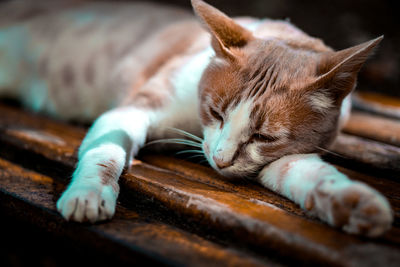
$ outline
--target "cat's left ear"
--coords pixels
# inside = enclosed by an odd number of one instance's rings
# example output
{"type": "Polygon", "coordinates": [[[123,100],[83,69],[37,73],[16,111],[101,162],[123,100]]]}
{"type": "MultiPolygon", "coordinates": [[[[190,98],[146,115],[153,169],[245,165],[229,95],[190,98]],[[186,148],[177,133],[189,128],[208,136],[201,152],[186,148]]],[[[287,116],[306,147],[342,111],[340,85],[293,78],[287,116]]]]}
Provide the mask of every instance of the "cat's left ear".
{"type": "Polygon", "coordinates": [[[252,33],[238,24],[222,12],[215,8],[200,0],[192,0],[192,5],[195,12],[204,24],[212,36],[212,46],[215,51],[217,56],[233,59],[235,58],[233,49],[243,47],[254,38],[252,33]]]}
{"type": "Polygon", "coordinates": [[[335,52],[328,52],[322,56],[318,65],[318,76],[312,87],[316,89],[322,89],[328,93],[336,105],[340,105],[342,101],[354,88],[356,83],[357,75],[362,66],[375,47],[378,45],[383,38],[383,35],[377,38],[350,48],[335,52]]]}

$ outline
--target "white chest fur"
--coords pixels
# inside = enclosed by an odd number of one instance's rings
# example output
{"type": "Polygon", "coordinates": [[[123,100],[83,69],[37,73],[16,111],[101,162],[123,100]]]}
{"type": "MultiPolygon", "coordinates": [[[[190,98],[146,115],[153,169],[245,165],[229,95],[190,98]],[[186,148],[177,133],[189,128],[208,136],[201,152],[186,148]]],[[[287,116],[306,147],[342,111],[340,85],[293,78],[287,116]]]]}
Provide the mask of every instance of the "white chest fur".
{"type": "Polygon", "coordinates": [[[199,107],[198,86],[203,72],[208,65],[214,53],[210,46],[208,48],[191,57],[182,67],[172,74],[171,78],[171,82],[175,90],[174,100],[164,108],[154,113],[155,118],[155,122],[149,131],[149,139],[155,139],[165,137],[172,133],[168,131],[169,126],[181,129],[199,136],[202,134],[199,112],[199,107]]]}

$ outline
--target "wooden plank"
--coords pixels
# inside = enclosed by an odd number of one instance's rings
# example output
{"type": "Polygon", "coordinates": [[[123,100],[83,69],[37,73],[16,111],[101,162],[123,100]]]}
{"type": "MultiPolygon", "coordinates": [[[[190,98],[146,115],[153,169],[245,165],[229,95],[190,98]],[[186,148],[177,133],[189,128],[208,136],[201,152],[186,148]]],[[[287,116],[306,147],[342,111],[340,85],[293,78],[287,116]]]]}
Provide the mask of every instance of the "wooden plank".
{"type": "Polygon", "coordinates": [[[400,119],[400,99],[393,97],[381,94],[374,92],[363,92],[359,91],[352,94],[352,98],[353,106],[356,108],[367,111],[372,112],[383,115],[400,119]]]}
{"type": "Polygon", "coordinates": [[[145,217],[138,211],[118,205],[116,214],[112,220],[106,223],[93,225],[80,225],[66,222],[57,214],[55,202],[66,185],[61,181],[23,168],[0,158],[0,198],[9,200],[0,202],[1,209],[13,213],[17,212],[28,218],[32,219],[31,223],[52,232],[73,238],[78,244],[85,243],[98,249],[100,253],[112,254],[113,257],[118,258],[118,262],[141,264],[148,263],[174,265],[185,265],[190,262],[190,266],[219,266],[223,265],[230,266],[279,266],[263,258],[263,262],[252,255],[247,255],[232,248],[219,245],[206,240],[198,236],[159,221],[145,217]],[[29,205],[22,205],[21,201],[29,205]]]}
{"type": "MultiPolygon", "coordinates": [[[[304,211],[291,201],[257,184],[250,181],[238,181],[232,182],[220,175],[210,168],[180,159],[171,160],[171,158],[166,156],[153,154],[143,156],[142,160],[150,165],[169,170],[183,175],[188,179],[196,181],[228,191],[232,192],[254,202],[263,202],[271,204],[293,214],[306,217],[304,211]]],[[[391,203],[394,209],[396,218],[400,219],[400,190],[398,190],[399,183],[391,179],[387,179],[381,175],[381,177],[374,177],[340,166],[334,166],[352,179],[361,181],[369,184],[379,191],[385,194],[391,203]]]]}
{"type": "Polygon", "coordinates": [[[400,172],[400,148],[395,146],[384,144],[378,142],[355,136],[346,134],[339,134],[332,146],[331,145],[330,150],[347,160],[351,160],[363,163],[364,164],[369,165],[375,168],[389,170],[393,172],[400,172]]]}
{"type": "Polygon", "coordinates": [[[301,216],[305,216],[304,211],[291,201],[259,185],[259,184],[250,180],[238,179],[232,180],[220,175],[211,168],[180,159],[175,159],[171,160],[171,157],[154,154],[146,155],[145,153],[141,158],[145,163],[183,175],[185,178],[227,191],[234,193],[251,201],[256,202],[260,201],[262,202],[269,203],[286,211],[301,216]]]}
{"type": "Polygon", "coordinates": [[[353,111],[351,115],[349,120],[344,127],[343,131],[346,133],[362,137],[368,138],[373,140],[400,147],[400,121],[398,120],[386,118],[379,116],[357,111],[353,111]]]}
{"type": "MultiPolygon", "coordinates": [[[[389,266],[396,262],[400,262],[399,235],[399,229],[395,227],[379,240],[366,240],[353,236],[347,235],[315,220],[306,219],[301,212],[293,213],[289,204],[275,205],[278,201],[277,196],[269,197],[265,189],[258,187],[261,193],[256,193],[257,187],[243,189],[248,185],[238,186],[226,181],[215,175],[210,176],[201,168],[193,166],[192,170],[184,170],[180,172],[173,171],[173,167],[154,166],[154,161],[150,164],[140,161],[136,161],[129,171],[123,174],[121,181],[124,189],[131,195],[140,194],[161,204],[170,210],[174,214],[183,215],[189,220],[195,221],[202,228],[211,229],[221,236],[228,236],[232,240],[239,240],[242,246],[250,247],[258,255],[268,255],[272,253],[279,255],[281,259],[290,257],[304,263],[309,262],[334,265],[352,265],[375,266],[377,262],[381,265],[389,266]],[[374,263],[371,262],[371,251],[374,256],[374,263]]],[[[29,114],[19,114],[21,131],[26,135],[17,134],[18,130],[4,131],[0,134],[0,142],[11,145],[17,149],[25,148],[51,160],[53,159],[61,164],[67,164],[72,170],[75,160],[73,155],[66,155],[63,143],[57,142],[50,145],[41,134],[21,123],[22,117],[29,118],[29,114]],[[66,156],[69,160],[63,161],[66,156]]],[[[176,159],[166,158],[164,166],[176,161],[176,159]]],[[[64,141],[64,133],[60,132],[57,137],[64,141]]],[[[47,133],[47,129],[41,129],[41,133],[47,133]]]]}

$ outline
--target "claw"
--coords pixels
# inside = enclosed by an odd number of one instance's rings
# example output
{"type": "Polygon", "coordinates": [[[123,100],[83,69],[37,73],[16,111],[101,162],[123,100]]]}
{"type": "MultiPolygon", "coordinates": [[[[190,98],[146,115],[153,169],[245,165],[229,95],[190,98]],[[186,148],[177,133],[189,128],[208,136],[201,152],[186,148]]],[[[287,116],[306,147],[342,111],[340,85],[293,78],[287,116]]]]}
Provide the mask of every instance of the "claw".
{"type": "Polygon", "coordinates": [[[75,221],[79,222],[88,221],[93,223],[111,218],[113,216],[115,209],[117,195],[112,193],[112,188],[107,188],[107,185],[90,186],[84,185],[85,186],[75,185],[69,187],[62,195],[57,204],[57,209],[67,221],[75,221]]]}

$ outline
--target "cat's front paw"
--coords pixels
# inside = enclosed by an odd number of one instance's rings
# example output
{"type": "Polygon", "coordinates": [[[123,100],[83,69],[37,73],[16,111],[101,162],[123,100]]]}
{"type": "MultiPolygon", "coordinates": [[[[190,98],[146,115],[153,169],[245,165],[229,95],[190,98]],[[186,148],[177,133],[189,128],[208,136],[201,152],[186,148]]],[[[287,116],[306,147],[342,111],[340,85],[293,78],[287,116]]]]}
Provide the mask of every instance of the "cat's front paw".
{"type": "Polygon", "coordinates": [[[109,219],[114,215],[116,203],[117,194],[111,185],[101,185],[79,184],[73,184],[63,193],[57,204],[57,209],[66,220],[80,222],[89,221],[92,223],[109,219]]]}
{"type": "Polygon", "coordinates": [[[357,234],[373,237],[381,235],[390,228],[393,220],[393,215],[388,201],[378,192],[363,183],[355,182],[351,182],[343,184],[335,184],[334,180],[322,182],[316,186],[307,199],[306,204],[306,209],[317,215],[322,219],[332,225],[341,228],[348,233],[357,234]]]}

